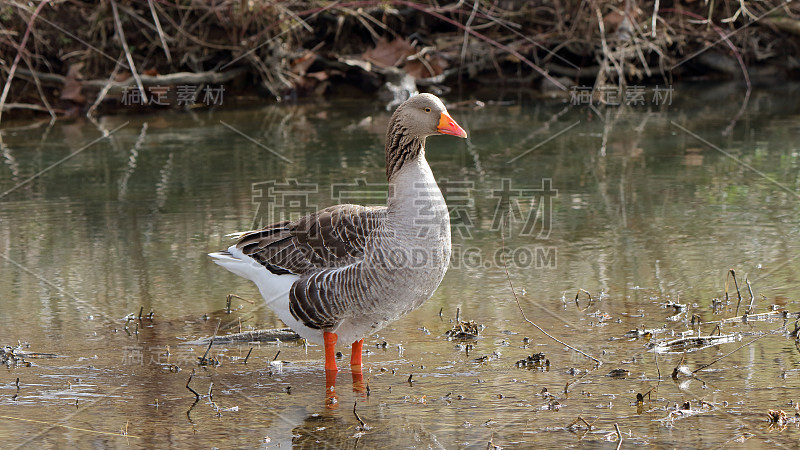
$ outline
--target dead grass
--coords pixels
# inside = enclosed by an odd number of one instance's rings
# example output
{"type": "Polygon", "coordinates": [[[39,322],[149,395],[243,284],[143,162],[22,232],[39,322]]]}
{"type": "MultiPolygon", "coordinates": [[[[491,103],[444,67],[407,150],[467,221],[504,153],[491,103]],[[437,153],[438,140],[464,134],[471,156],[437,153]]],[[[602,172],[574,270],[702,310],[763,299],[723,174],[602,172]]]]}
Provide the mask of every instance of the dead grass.
{"type": "Polygon", "coordinates": [[[98,3],[8,0],[0,9],[0,67],[4,88],[2,110],[48,111],[51,115],[82,113],[100,97],[104,84],[127,83],[144,90],[165,75],[216,73],[242,68],[244,73],[228,83],[232,89],[277,98],[322,94],[345,82],[372,92],[382,84],[388,68],[401,68],[423,85],[447,86],[460,82],[512,81],[529,85],[544,77],[561,90],[568,83],[623,87],[626,83],[653,78],[670,81],[675,77],[703,75],[741,78],[749,85],[749,67],[768,66],[778,75],[796,71],[791,62],[800,52],[796,40],[788,39],[799,27],[800,5],[773,0],[762,2],[737,1],[673,3],[598,0],[591,2],[464,1],[454,2],[383,0],[357,1],[194,1],[189,4],[148,0],[105,0],[98,3]]]}

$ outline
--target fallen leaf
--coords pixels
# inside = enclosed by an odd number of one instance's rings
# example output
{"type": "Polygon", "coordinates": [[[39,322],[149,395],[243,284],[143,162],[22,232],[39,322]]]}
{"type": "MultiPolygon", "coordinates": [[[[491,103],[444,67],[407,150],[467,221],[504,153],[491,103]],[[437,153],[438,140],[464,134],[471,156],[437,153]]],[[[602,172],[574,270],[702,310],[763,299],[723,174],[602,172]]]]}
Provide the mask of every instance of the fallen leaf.
{"type": "Polygon", "coordinates": [[[437,76],[443,73],[444,69],[448,66],[446,61],[441,56],[427,54],[423,56],[425,62],[415,59],[407,62],[404,68],[408,74],[412,76],[416,79],[427,78],[437,76]]]}
{"type": "Polygon", "coordinates": [[[386,38],[381,38],[378,42],[375,47],[364,52],[361,56],[366,60],[383,67],[396,67],[401,65],[405,62],[407,57],[413,55],[415,52],[414,46],[406,39],[396,38],[390,42],[386,38]]]}
{"type": "Polygon", "coordinates": [[[84,63],[77,63],[69,66],[68,70],[60,97],[61,100],[69,100],[81,104],[85,102],[85,96],[81,93],[82,87],[81,81],[83,77],[80,72],[83,67],[84,63]]]}
{"type": "Polygon", "coordinates": [[[291,71],[299,75],[305,75],[308,69],[309,69],[316,59],[317,53],[309,50],[305,52],[302,56],[292,61],[291,71]]]}

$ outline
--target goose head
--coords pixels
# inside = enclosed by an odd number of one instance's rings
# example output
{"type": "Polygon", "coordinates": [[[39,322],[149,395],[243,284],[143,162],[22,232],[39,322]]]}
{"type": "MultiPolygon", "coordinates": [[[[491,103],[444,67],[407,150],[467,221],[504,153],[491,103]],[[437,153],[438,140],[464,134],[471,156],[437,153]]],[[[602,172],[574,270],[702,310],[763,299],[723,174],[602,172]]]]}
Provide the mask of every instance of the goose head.
{"type": "Polygon", "coordinates": [[[392,121],[393,125],[398,125],[404,130],[406,134],[421,139],[438,134],[451,135],[463,138],[467,138],[467,133],[452,119],[445,106],[439,98],[432,94],[424,93],[413,96],[397,108],[392,121]]]}

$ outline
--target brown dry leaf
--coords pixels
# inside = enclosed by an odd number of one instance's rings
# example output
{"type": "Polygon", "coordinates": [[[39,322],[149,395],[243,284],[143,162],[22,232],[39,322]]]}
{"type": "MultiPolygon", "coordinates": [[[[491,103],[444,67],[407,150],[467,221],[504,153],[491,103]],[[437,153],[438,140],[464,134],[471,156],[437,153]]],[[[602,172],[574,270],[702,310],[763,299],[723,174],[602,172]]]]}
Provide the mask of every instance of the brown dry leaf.
{"type": "Polygon", "coordinates": [[[416,59],[409,61],[404,67],[405,71],[415,79],[428,78],[442,74],[445,68],[448,66],[446,61],[437,55],[424,55],[425,63],[416,59]]]}
{"type": "Polygon", "coordinates": [[[142,75],[151,76],[155,77],[156,75],[157,77],[158,73],[157,69],[153,68],[149,69],[148,69],[143,72],[142,71],[142,75]]]}
{"type": "Polygon", "coordinates": [[[305,52],[302,56],[293,61],[292,60],[292,64],[291,71],[299,75],[305,75],[307,71],[311,66],[315,60],[317,55],[315,52],[309,50],[305,52]]]}
{"type": "Polygon", "coordinates": [[[69,66],[68,72],[66,76],[63,88],[60,97],[61,100],[70,100],[77,103],[82,104],[85,102],[85,96],[81,93],[82,85],[81,81],[83,77],[80,72],[83,67],[84,63],[77,63],[69,66]]]}
{"type": "Polygon", "coordinates": [[[328,79],[329,78],[329,74],[327,72],[323,71],[320,71],[316,72],[308,73],[304,76],[308,77],[313,78],[319,81],[324,81],[328,79]]]}
{"type": "Polygon", "coordinates": [[[309,73],[295,81],[294,86],[296,90],[301,92],[305,95],[313,94],[314,95],[323,95],[330,84],[328,80],[329,76],[326,72],[314,72],[313,73],[309,73]]]}
{"type": "Polygon", "coordinates": [[[378,42],[375,47],[364,52],[361,56],[366,60],[383,67],[393,67],[401,65],[405,61],[407,57],[415,53],[414,46],[406,39],[397,38],[390,42],[382,37],[378,42]]]}
{"type": "Polygon", "coordinates": [[[611,34],[616,31],[619,26],[622,22],[624,18],[624,16],[621,12],[617,11],[612,11],[606,15],[603,19],[604,25],[604,29],[606,34],[611,34]]]}

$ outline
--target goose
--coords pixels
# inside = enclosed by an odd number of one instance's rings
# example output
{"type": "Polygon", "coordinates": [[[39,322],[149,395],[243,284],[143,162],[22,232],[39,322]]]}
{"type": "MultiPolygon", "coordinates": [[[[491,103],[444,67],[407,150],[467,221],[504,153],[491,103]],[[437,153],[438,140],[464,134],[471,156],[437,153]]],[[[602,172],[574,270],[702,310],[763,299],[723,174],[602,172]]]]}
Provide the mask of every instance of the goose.
{"type": "Polygon", "coordinates": [[[288,326],[309,342],[324,345],[326,372],[337,372],[335,349],[338,340],[352,346],[350,365],[354,372],[361,372],[363,339],[423,304],[439,286],[447,269],[451,253],[451,234],[448,208],[425,156],[426,138],[440,134],[466,138],[467,134],[451,117],[442,101],[432,94],[417,94],[398,106],[390,120],[385,143],[386,172],[389,194],[386,206],[370,207],[348,204],[332,206],[293,221],[282,221],[257,230],[234,233],[237,242],[224,251],[209,254],[215,263],[255,283],[269,308],[288,326]]]}

